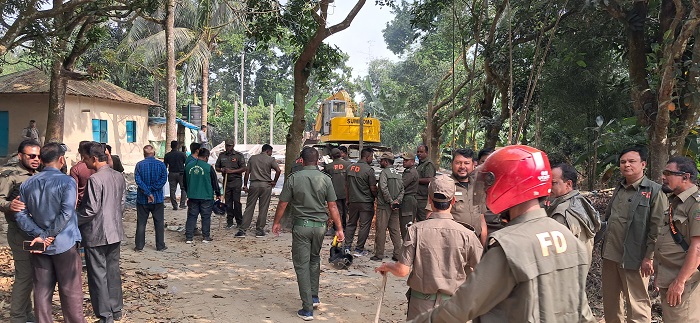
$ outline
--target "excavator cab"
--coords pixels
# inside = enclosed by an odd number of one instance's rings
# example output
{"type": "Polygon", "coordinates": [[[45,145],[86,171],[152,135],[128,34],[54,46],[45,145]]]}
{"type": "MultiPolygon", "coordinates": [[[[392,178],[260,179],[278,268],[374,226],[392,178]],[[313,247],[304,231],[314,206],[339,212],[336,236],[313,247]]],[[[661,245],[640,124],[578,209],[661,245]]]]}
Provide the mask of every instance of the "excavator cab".
{"type": "MultiPolygon", "coordinates": [[[[319,112],[316,119],[315,130],[321,135],[320,140],[325,143],[342,143],[346,144],[359,143],[360,131],[360,118],[354,115],[357,113],[357,106],[352,100],[346,91],[341,90],[324,100],[319,107],[319,112]]],[[[363,141],[366,143],[380,143],[380,121],[375,118],[367,117],[363,119],[363,141]]]]}

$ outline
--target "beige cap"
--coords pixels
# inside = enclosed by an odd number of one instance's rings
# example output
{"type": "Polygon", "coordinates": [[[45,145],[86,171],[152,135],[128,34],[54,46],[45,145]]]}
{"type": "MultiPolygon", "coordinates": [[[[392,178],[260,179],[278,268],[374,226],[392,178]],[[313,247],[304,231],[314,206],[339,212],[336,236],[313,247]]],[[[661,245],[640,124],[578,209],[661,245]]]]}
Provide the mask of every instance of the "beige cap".
{"type": "Polygon", "coordinates": [[[393,154],[389,153],[383,153],[380,158],[380,160],[383,159],[387,159],[393,161],[395,158],[393,154]]]}
{"type": "Polygon", "coordinates": [[[232,139],[226,139],[225,141],[225,145],[235,145],[235,141],[232,139]]]}
{"type": "Polygon", "coordinates": [[[402,154],[402,158],[406,160],[406,159],[411,160],[415,160],[415,154],[411,152],[407,152],[402,154]]]}
{"type": "Polygon", "coordinates": [[[453,198],[455,194],[455,183],[453,179],[446,175],[442,174],[437,174],[431,181],[429,185],[429,195],[433,201],[438,202],[450,202],[453,198]],[[445,196],[445,198],[436,198],[433,194],[441,194],[445,196]]]}

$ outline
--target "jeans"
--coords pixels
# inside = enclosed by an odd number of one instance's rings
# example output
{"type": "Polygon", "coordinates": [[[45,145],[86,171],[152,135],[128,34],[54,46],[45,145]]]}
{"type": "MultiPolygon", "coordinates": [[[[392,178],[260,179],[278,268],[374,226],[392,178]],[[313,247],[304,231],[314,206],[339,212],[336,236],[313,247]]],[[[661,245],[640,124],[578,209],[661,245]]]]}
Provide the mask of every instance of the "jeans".
{"type": "Polygon", "coordinates": [[[156,249],[161,250],[165,248],[164,235],[164,206],[163,202],[158,204],[137,204],[137,225],[135,239],[135,248],[139,250],[143,249],[145,245],[145,230],[149,214],[152,214],[153,218],[156,244],[156,249]]]}
{"type": "Polygon", "coordinates": [[[188,207],[186,225],[186,241],[193,241],[194,231],[198,216],[201,215],[202,226],[201,230],[204,238],[210,238],[210,234],[211,216],[214,200],[210,199],[188,199],[188,207]]]}

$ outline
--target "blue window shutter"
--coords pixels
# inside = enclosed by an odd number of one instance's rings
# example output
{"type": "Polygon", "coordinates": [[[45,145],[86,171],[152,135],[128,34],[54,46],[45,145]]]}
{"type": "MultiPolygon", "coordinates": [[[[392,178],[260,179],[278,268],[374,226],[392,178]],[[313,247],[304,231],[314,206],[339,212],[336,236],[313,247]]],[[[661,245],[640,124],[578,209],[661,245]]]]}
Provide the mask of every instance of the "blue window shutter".
{"type": "Polygon", "coordinates": [[[98,142],[107,143],[108,141],[107,121],[107,120],[100,120],[100,141],[98,142]]]}
{"type": "Polygon", "coordinates": [[[135,121],[126,121],[126,127],[127,143],[131,143],[135,142],[136,132],[135,121]]]}
{"type": "Polygon", "coordinates": [[[93,141],[100,142],[101,142],[101,131],[100,127],[101,123],[99,119],[92,119],[92,127],[93,137],[93,141]]]}

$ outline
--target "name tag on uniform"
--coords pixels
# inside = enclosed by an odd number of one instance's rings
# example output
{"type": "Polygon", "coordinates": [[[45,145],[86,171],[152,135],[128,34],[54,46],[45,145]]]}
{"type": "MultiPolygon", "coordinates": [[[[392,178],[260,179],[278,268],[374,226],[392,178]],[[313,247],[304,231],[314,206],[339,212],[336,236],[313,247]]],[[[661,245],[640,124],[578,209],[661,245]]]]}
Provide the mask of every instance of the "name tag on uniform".
{"type": "Polygon", "coordinates": [[[461,196],[464,194],[462,192],[456,191],[455,194],[455,196],[461,196]]]}

